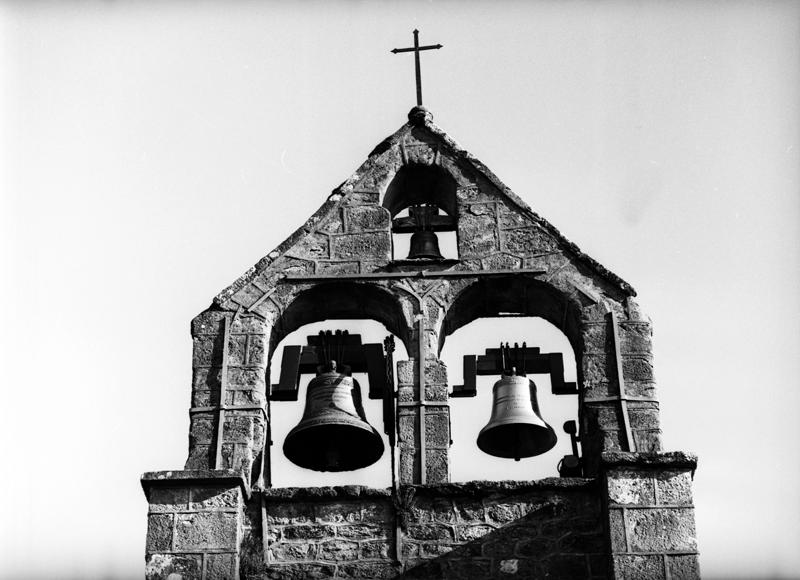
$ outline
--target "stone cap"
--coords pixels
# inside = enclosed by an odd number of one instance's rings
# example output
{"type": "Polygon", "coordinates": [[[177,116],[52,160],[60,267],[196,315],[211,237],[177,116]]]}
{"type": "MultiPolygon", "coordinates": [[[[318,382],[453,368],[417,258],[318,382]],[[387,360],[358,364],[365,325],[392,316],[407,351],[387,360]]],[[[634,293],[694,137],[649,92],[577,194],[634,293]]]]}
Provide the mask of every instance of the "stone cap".
{"type": "Polygon", "coordinates": [[[480,480],[468,482],[401,486],[401,490],[412,490],[416,494],[434,494],[438,496],[466,496],[483,497],[498,493],[506,493],[513,492],[520,493],[550,490],[577,490],[594,488],[597,484],[597,480],[593,478],[573,478],[552,477],[539,480],[519,481],[486,481],[480,480]]]}
{"type": "Polygon", "coordinates": [[[373,488],[356,485],[349,485],[345,486],[303,487],[269,488],[260,491],[261,495],[267,498],[286,500],[342,499],[383,498],[391,498],[391,490],[387,488],[373,488]]]}
{"type": "Polygon", "coordinates": [[[241,487],[242,492],[248,500],[251,495],[250,485],[240,472],[229,469],[220,470],[204,469],[192,470],[158,471],[144,473],[141,477],[141,485],[149,502],[151,489],[158,487],[177,487],[193,485],[224,486],[232,487],[237,485],[241,487]]]}
{"type": "Polygon", "coordinates": [[[608,451],[601,454],[601,464],[603,468],[616,467],[661,468],[682,468],[696,470],[698,460],[696,455],[692,453],[680,451],[652,453],[641,453],[618,451],[608,451]]]}

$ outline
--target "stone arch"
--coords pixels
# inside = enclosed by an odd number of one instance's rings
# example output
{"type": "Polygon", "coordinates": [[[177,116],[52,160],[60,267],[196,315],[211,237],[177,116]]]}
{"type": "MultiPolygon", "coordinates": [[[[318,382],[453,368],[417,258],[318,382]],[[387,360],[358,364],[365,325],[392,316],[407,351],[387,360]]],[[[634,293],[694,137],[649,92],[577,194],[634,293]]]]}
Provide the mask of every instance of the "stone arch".
{"type": "Polygon", "coordinates": [[[425,203],[435,205],[452,217],[457,216],[456,191],[458,185],[453,176],[440,165],[433,164],[429,165],[413,163],[401,167],[390,181],[385,192],[382,205],[389,210],[393,218],[401,211],[411,205],[425,203]]]}
{"type": "Polygon", "coordinates": [[[520,275],[512,275],[478,279],[461,290],[452,301],[447,309],[439,336],[439,351],[447,337],[460,328],[479,318],[493,317],[507,311],[525,316],[541,317],[560,329],[567,337],[578,359],[583,351],[583,343],[581,321],[581,304],[571,295],[567,295],[559,289],[532,276],[520,275]]]}
{"type": "Polygon", "coordinates": [[[408,349],[409,343],[409,325],[405,318],[400,302],[395,295],[377,284],[365,282],[346,282],[335,281],[319,283],[307,288],[295,290],[287,305],[276,319],[270,338],[270,358],[277,344],[291,332],[305,325],[330,319],[372,319],[381,323],[392,333],[399,337],[408,349]]]}

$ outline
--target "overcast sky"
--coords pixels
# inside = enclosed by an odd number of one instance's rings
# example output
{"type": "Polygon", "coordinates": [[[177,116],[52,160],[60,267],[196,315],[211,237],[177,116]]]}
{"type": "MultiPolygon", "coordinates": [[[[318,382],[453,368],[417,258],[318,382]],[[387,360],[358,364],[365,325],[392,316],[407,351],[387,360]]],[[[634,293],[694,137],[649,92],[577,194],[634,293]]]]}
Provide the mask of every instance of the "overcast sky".
{"type": "MultiPolygon", "coordinates": [[[[799,158],[800,2],[435,2],[418,3],[120,2],[0,2],[0,254],[2,409],[0,424],[4,505],[0,526],[0,578],[128,578],[142,575],[147,505],[137,480],[143,471],[182,468],[186,457],[191,368],[190,320],[220,291],[288,236],[361,164],[373,147],[402,124],[414,102],[413,57],[388,52],[412,43],[411,29],[420,28],[422,43],[445,45],[422,56],[424,101],[441,127],[494,171],[511,189],[585,251],[636,287],[643,310],[653,319],[655,359],[665,449],[696,451],[700,458],[694,486],[702,572],[706,578],[795,577],[800,566],[800,388],[799,158]]],[[[452,385],[461,381],[459,355],[495,345],[496,323],[467,326],[444,347],[452,385]]],[[[562,337],[542,324],[506,331],[572,357],[562,337]]],[[[452,404],[457,455],[485,459],[454,423],[469,414],[462,399],[452,404]]],[[[530,467],[530,478],[553,472],[557,456],[530,467]]],[[[542,413],[558,429],[563,411],[543,400],[542,413]]],[[[453,478],[481,477],[454,461],[453,478]]],[[[366,329],[375,340],[384,331],[377,325],[366,329]]],[[[488,400],[475,412],[488,419],[488,400]]]]}

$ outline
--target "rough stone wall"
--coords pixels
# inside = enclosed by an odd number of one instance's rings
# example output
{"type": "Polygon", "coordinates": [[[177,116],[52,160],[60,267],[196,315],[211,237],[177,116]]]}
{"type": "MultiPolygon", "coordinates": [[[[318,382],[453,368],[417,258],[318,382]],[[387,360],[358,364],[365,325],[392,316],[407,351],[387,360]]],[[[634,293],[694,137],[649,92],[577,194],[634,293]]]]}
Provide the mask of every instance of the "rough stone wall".
{"type": "Polygon", "coordinates": [[[553,480],[530,483],[503,482],[403,487],[398,497],[391,497],[387,491],[358,488],[312,488],[263,491],[268,537],[268,562],[264,562],[261,532],[260,498],[250,503],[241,577],[249,579],[339,578],[442,578],[451,579],[547,577],[553,579],[606,578],[607,566],[601,507],[595,482],[584,480],[553,480]]]}
{"type": "Polygon", "coordinates": [[[235,315],[229,312],[208,310],[192,321],[193,356],[192,406],[190,412],[189,455],[185,469],[235,469],[257,481],[259,473],[258,459],[261,455],[265,440],[266,420],[264,409],[266,398],[266,384],[267,346],[264,320],[254,315],[235,315]],[[222,419],[222,430],[217,429],[220,415],[222,419]],[[220,461],[217,463],[217,447],[220,447],[220,461]],[[222,369],[227,369],[223,383],[222,369]],[[229,341],[224,345],[226,333],[229,341]]]}
{"type": "Polygon", "coordinates": [[[242,537],[243,497],[240,479],[231,472],[187,471],[180,472],[156,472],[144,474],[142,482],[149,501],[145,575],[148,580],[213,580],[238,578],[239,568],[239,547],[242,537]]]}
{"type": "Polygon", "coordinates": [[[614,577],[622,579],[645,578],[649,580],[692,580],[700,578],[691,483],[696,461],[692,456],[675,452],[658,456],[645,456],[629,453],[609,452],[602,455],[606,466],[604,482],[608,508],[607,513],[614,577]]]}

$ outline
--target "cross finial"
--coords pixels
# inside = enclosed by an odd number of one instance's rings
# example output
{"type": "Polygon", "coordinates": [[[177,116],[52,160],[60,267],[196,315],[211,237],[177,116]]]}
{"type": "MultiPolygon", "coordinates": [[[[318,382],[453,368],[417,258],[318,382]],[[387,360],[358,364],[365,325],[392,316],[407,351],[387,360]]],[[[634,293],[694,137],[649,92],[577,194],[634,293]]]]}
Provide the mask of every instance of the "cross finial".
{"type": "Polygon", "coordinates": [[[417,105],[422,106],[421,78],[419,53],[423,50],[440,49],[443,45],[439,44],[423,46],[419,46],[419,32],[416,28],[413,32],[414,38],[414,46],[409,48],[394,48],[391,52],[395,54],[403,52],[414,52],[415,54],[416,91],[417,95],[417,105]]]}

